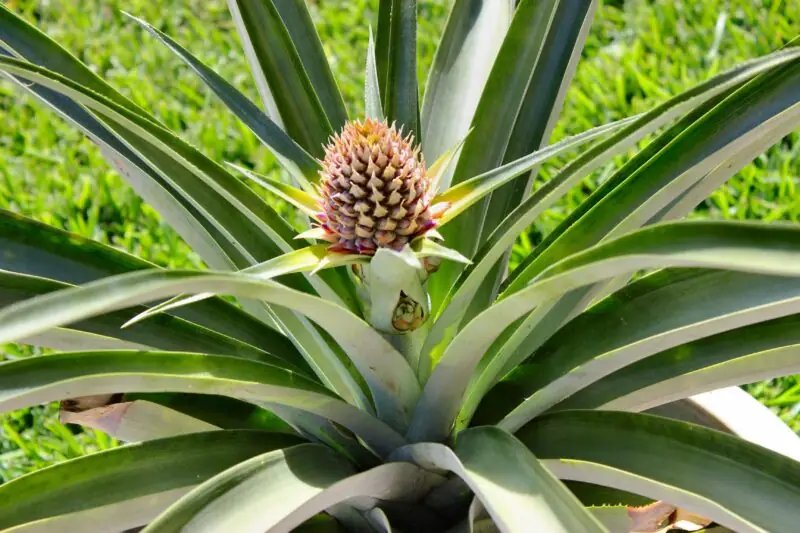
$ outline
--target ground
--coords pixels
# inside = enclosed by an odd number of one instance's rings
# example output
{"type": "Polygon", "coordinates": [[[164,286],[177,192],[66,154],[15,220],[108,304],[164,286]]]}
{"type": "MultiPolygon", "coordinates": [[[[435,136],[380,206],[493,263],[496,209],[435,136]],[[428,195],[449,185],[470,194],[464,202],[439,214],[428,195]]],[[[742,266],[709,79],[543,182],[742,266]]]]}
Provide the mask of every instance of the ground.
{"type": "MultiPolygon", "coordinates": [[[[216,160],[245,163],[260,172],[275,171],[273,158],[176,57],[120,14],[121,8],[150,22],[179,41],[251,97],[257,97],[223,0],[5,0],[7,5],[33,21],[126,94],[216,160]]],[[[617,0],[600,7],[553,140],[642,111],[739,62],[773,51],[800,33],[800,2],[793,0],[697,0],[673,1],[617,0]]],[[[164,266],[195,267],[202,264],[173,231],[161,222],[157,213],[141,201],[106,164],[95,147],[52,113],[0,82],[0,206],[128,250],[164,266]]],[[[695,217],[798,221],[800,198],[795,193],[800,173],[800,137],[796,131],[748,166],[698,208],[695,217]]],[[[114,445],[112,440],[100,434],[79,432],[57,424],[53,406],[0,416],[0,481],[56,461],[114,445]]],[[[320,34],[352,116],[362,112],[363,67],[369,24],[376,25],[376,0],[310,1],[320,34]]],[[[595,173],[539,221],[515,247],[515,261],[526,253],[625,158],[620,158],[595,173]]],[[[800,431],[800,377],[791,377],[750,386],[749,390],[800,431]]],[[[448,12],[448,0],[419,0],[420,75],[424,79],[448,12]]],[[[24,356],[31,351],[12,346],[0,347],[0,359],[24,356]]],[[[543,169],[540,179],[547,179],[562,163],[555,161],[543,169]]]]}

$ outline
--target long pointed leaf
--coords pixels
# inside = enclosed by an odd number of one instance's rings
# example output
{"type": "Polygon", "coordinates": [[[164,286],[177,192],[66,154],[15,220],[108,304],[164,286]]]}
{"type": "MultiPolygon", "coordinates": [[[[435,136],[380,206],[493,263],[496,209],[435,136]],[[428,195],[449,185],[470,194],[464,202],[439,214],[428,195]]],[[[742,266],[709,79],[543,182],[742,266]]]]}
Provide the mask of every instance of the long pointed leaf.
{"type": "MultiPolygon", "coordinates": [[[[669,266],[690,266],[731,269],[777,275],[799,275],[800,269],[786,259],[800,252],[800,232],[791,227],[710,223],[676,223],[651,227],[588,250],[554,266],[528,287],[504,299],[471,321],[447,348],[425,387],[409,430],[410,439],[430,438],[437,439],[449,434],[469,383],[485,352],[508,325],[536,307],[580,287],[627,272],[669,266]]],[[[538,409],[547,407],[569,395],[567,387],[549,391],[548,398],[536,403],[538,409]]],[[[505,428],[518,426],[520,420],[527,421],[526,417],[518,417],[512,421],[506,420],[505,428]]]]}
{"type": "Polygon", "coordinates": [[[187,529],[200,532],[233,531],[241,532],[290,531],[317,513],[351,498],[377,498],[392,500],[398,498],[413,498],[438,477],[409,464],[399,463],[385,464],[359,474],[337,454],[322,446],[308,444],[281,451],[265,454],[240,464],[211,479],[178,502],[146,529],[145,533],[160,533],[177,532],[187,529]]]}
{"type": "MultiPolygon", "coordinates": [[[[457,185],[463,181],[498,167],[503,161],[506,149],[526,93],[531,75],[540,58],[545,39],[558,4],[558,0],[524,0],[518,5],[509,28],[485,85],[471,124],[474,129],[463,148],[452,177],[452,184],[457,185]]],[[[481,230],[488,200],[484,200],[470,209],[456,222],[444,228],[443,235],[450,246],[469,258],[473,256],[480,241],[481,230]]],[[[443,300],[464,267],[447,262],[429,282],[433,311],[437,312],[443,300]]]]}
{"type": "Polygon", "coordinates": [[[693,395],[731,385],[737,385],[800,372],[800,335],[800,316],[793,315],[721,333],[669,349],[630,365],[594,383],[562,403],[559,408],[597,408],[639,411],[693,395]]]}
{"type": "Polygon", "coordinates": [[[316,181],[317,162],[285,133],[281,128],[260,111],[257,107],[234,87],[170,37],[141,19],[126,13],[132,19],[169,48],[188,64],[238,118],[244,122],[248,127],[276,156],[281,163],[303,186],[307,187],[309,181],[316,181]]]}
{"type": "Polygon", "coordinates": [[[482,427],[468,430],[460,434],[453,449],[434,443],[411,444],[395,452],[395,457],[412,461],[427,469],[441,469],[453,472],[463,480],[481,501],[500,530],[509,533],[522,533],[532,531],[545,531],[555,533],[601,532],[606,531],[583,507],[574,495],[547,471],[536,458],[514,437],[496,428],[482,427]]]}
{"type": "MultiPolygon", "coordinates": [[[[430,161],[436,160],[451,147],[466,137],[482,91],[514,12],[513,2],[509,0],[457,0],[452,7],[429,74],[422,107],[423,152],[430,161]]],[[[449,186],[449,174],[441,182],[442,191],[449,186]]]]}
{"type": "MultiPolygon", "coordinates": [[[[523,365],[507,380],[498,384],[496,392],[492,393],[494,401],[503,396],[503,403],[512,409],[530,396],[529,407],[540,399],[536,392],[548,386],[560,387],[553,382],[562,378],[562,385],[569,383],[576,391],[579,382],[591,389],[593,382],[630,364],[643,360],[642,364],[659,352],[673,348],[691,365],[695,360],[691,355],[692,344],[686,344],[687,340],[702,339],[726,331],[735,337],[746,334],[746,328],[740,334],[736,328],[799,312],[800,282],[796,279],[709,270],[675,270],[667,269],[645,277],[625,288],[571,321],[539,349],[527,364],[523,365]],[[587,380],[566,376],[577,369],[587,373],[587,380]],[[577,332],[582,339],[595,339],[590,345],[574,342],[577,332]]],[[[491,422],[497,422],[507,411],[492,408],[491,422]]],[[[462,412],[466,413],[477,397],[477,391],[473,391],[462,412]]],[[[567,398],[565,405],[581,405],[580,400],[567,398]]],[[[631,391],[621,386],[620,394],[631,391]]],[[[653,382],[644,379],[642,387],[653,382]]],[[[732,349],[731,358],[739,353],[732,349]]],[[[483,409],[490,408],[491,400],[483,409]]]]}
{"type": "Polygon", "coordinates": [[[644,136],[691,108],[724,91],[758,74],[800,56],[800,50],[788,50],[773,54],[719,75],[675,97],[637,118],[630,125],[589,149],[548,182],[544,184],[529,198],[511,212],[474,258],[474,264],[463,272],[445,301],[446,305],[440,316],[441,323],[432,329],[426,352],[430,352],[438,343],[446,345],[455,333],[455,328],[443,338],[443,328],[459,323],[458,316],[463,316],[475,292],[492,267],[518,236],[546,210],[581,179],[605,161],[629,147],[644,136]]]}
{"type": "Polygon", "coordinates": [[[365,113],[367,118],[371,118],[379,121],[384,120],[384,116],[381,95],[381,90],[377,64],[375,45],[371,26],[370,26],[365,75],[365,113]]]}
{"type": "Polygon", "coordinates": [[[385,114],[389,122],[397,122],[398,127],[403,127],[403,132],[413,134],[418,142],[421,140],[419,124],[419,102],[417,72],[417,0],[392,0],[388,66],[386,90],[384,100],[385,114]]]}
{"type": "Polygon", "coordinates": [[[380,417],[396,428],[403,430],[419,393],[419,385],[409,365],[395,349],[367,324],[345,309],[319,298],[292,290],[276,283],[241,274],[214,274],[185,271],[146,271],[108,278],[80,287],[48,295],[0,311],[0,342],[5,342],[98,314],[144,302],[183,293],[192,294],[211,292],[245,296],[279,304],[314,320],[338,342],[350,357],[369,385],[380,417]],[[24,317],[36,316],[35,322],[24,317]]]}
{"type": "Polygon", "coordinates": [[[612,230],[633,211],[657,192],[688,171],[699,172],[700,176],[713,169],[747,140],[747,135],[759,128],[768,118],[797,113],[800,96],[795,90],[800,76],[800,61],[795,60],[760,76],[734,93],[679,133],[667,133],[674,137],[668,145],[648,159],[633,162],[622,169],[617,177],[608,180],[619,184],[604,195],[597,194],[592,209],[566,230],[542,253],[513,280],[505,290],[511,292],[522,286],[549,265],[584,247],[596,243],[612,230]]]}
{"type": "MultiPolygon", "coordinates": [[[[120,327],[137,314],[146,310],[142,307],[133,307],[86,319],[71,321],[68,328],[49,329],[20,337],[16,341],[48,346],[56,348],[68,348],[70,342],[85,342],[100,343],[95,345],[83,344],[77,346],[97,348],[105,344],[104,338],[116,339],[142,347],[148,347],[166,350],[189,350],[220,354],[261,361],[281,360],[290,365],[310,374],[308,367],[296,351],[282,351],[284,344],[273,345],[266,351],[199,326],[177,317],[168,315],[160,315],[148,323],[125,329],[120,327]],[[92,338],[87,338],[82,334],[92,334],[92,338]]],[[[0,306],[6,307],[36,297],[71,288],[66,284],[33,276],[0,271],[0,306]]],[[[112,345],[107,347],[125,347],[112,345]]]]}
{"type": "Polygon", "coordinates": [[[554,460],[544,462],[558,477],[592,482],[641,493],[660,500],[664,500],[740,532],[792,531],[796,520],[794,508],[800,500],[800,464],[763,448],[719,432],[655,416],[614,412],[572,411],[543,417],[518,432],[517,436],[539,457],[554,460]]]}
{"type": "Polygon", "coordinates": [[[280,15],[283,23],[286,27],[296,52],[333,129],[338,130],[343,127],[348,118],[343,98],[325,54],[322,42],[310,15],[306,0],[272,0],[280,15]]]}
{"type": "Polygon", "coordinates": [[[236,431],[218,431],[176,437],[117,448],[59,464],[16,479],[0,486],[0,528],[16,527],[13,531],[78,531],[91,533],[125,529],[144,525],[191,487],[240,462],[267,451],[297,444],[302,440],[292,436],[240,430],[236,431]]]}
{"type": "Polygon", "coordinates": [[[360,437],[379,454],[384,455],[404,442],[398,434],[370,415],[340,400],[324,387],[283,368],[224,356],[170,352],[138,352],[112,351],[108,352],[74,352],[16,360],[0,365],[0,379],[3,383],[0,399],[0,411],[5,412],[36,404],[79,396],[125,392],[201,392],[232,397],[269,408],[273,406],[288,406],[323,417],[348,429],[360,437]]]}
{"type": "Polygon", "coordinates": [[[259,83],[263,98],[265,92],[271,95],[287,133],[311,155],[317,157],[322,156],[322,148],[333,129],[294,44],[293,39],[273,0],[229,0],[229,5],[240,28],[240,34],[251,54],[249,58],[259,83]]]}
{"type": "MultiPolygon", "coordinates": [[[[155,268],[155,265],[125,252],[0,209],[0,247],[6,252],[0,256],[0,269],[51,279],[70,284],[80,284],[108,276],[138,270],[155,268]]],[[[238,308],[216,297],[200,305],[187,308],[177,315],[205,327],[233,337],[255,346],[268,345],[271,352],[284,354],[289,357],[293,354],[299,355],[296,349],[283,335],[266,327],[260,322],[238,308]]]]}

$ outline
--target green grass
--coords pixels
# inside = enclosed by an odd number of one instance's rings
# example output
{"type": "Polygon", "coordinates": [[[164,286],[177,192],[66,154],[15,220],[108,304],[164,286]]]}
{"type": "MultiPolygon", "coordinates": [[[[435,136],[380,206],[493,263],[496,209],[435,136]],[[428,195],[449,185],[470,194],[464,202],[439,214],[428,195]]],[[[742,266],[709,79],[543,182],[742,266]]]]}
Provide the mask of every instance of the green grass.
{"type": "MultiPolygon", "coordinates": [[[[215,160],[244,163],[260,172],[276,171],[274,159],[242,125],[214,98],[179,60],[120,14],[120,8],[142,17],[177,39],[253,99],[257,96],[223,0],[6,0],[7,4],[37,24],[112,83],[215,160]]],[[[614,1],[600,8],[553,140],[641,111],[741,61],[773,51],[800,32],[800,2],[786,0],[614,1]]],[[[62,228],[118,246],[164,266],[197,267],[202,264],[173,231],[105,164],[98,149],[57,117],[5,83],[0,83],[0,205],[62,228]]],[[[698,208],[695,216],[730,219],[799,220],[800,198],[794,193],[800,174],[800,141],[795,133],[752,163],[698,208]]],[[[111,440],[99,434],[68,429],[57,423],[56,408],[49,406],[20,412],[0,418],[0,481],[49,463],[113,445],[111,440]]],[[[376,24],[376,0],[318,0],[311,5],[324,44],[352,115],[360,114],[368,23],[376,24]]],[[[517,261],[621,163],[627,155],[602,168],[540,219],[514,251],[517,261]]],[[[792,377],[751,386],[750,390],[800,430],[800,379],[792,377]]],[[[447,0],[420,0],[420,74],[424,79],[447,14],[447,0]]],[[[31,354],[30,348],[0,347],[0,358],[31,354]]],[[[561,166],[558,161],[544,167],[540,179],[547,179],[561,166]]]]}

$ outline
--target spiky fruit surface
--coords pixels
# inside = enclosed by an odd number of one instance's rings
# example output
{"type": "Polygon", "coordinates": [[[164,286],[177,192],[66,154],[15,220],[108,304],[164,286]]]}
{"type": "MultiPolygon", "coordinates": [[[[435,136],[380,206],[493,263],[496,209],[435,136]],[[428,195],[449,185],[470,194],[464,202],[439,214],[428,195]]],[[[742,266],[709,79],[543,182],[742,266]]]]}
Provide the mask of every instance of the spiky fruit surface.
{"type": "Polygon", "coordinates": [[[436,223],[430,204],[432,193],[424,159],[419,148],[414,146],[412,135],[403,137],[402,132],[384,122],[367,119],[348,123],[326,148],[321,175],[321,188],[323,208],[322,227],[337,239],[333,250],[351,253],[372,254],[381,246],[400,250],[412,239],[435,227],[436,223]]]}

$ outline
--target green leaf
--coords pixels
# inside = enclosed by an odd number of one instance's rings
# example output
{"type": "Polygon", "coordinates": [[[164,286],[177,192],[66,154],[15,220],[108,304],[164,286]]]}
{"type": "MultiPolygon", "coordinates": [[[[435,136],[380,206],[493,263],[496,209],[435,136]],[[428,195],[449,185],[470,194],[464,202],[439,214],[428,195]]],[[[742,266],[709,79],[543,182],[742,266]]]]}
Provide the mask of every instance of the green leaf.
{"type": "MultiPolygon", "coordinates": [[[[146,350],[152,347],[107,336],[99,335],[74,329],[60,328],[55,328],[48,331],[19,339],[17,343],[63,351],[88,350],[110,350],[115,349],[138,350],[146,350]]],[[[4,298],[3,289],[0,289],[0,298],[4,298]]]]}
{"type": "Polygon", "coordinates": [[[107,352],[75,352],[22,359],[0,364],[0,412],[6,412],[27,406],[80,396],[126,392],[197,392],[227,396],[269,408],[273,406],[288,406],[321,416],[348,429],[360,437],[379,454],[384,455],[404,442],[398,434],[370,415],[343,402],[322,386],[281,367],[223,356],[174,352],[148,352],[111,351],[107,352]]]}
{"type": "Polygon", "coordinates": [[[262,532],[276,528],[289,531],[309,517],[302,513],[304,505],[336,482],[355,474],[354,467],[331,449],[315,444],[303,444],[286,449],[262,454],[227,469],[199,486],[165,511],[145,529],[144,533],[162,533],[188,531],[210,531],[262,532]]]}
{"type": "Polygon", "coordinates": [[[228,166],[235,169],[251,180],[266,188],[271,192],[293,205],[303,213],[315,219],[317,219],[322,209],[321,201],[318,197],[277,180],[258,174],[238,165],[228,163],[228,166]]]}
{"type": "Polygon", "coordinates": [[[339,131],[348,120],[347,113],[342,95],[338,87],[334,76],[326,57],[322,42],[311,17],[305,0],[270,0],[278,11],[285,26],[291,38],[291,43],[298,55],[316,94],[334,130],[339,131]]]}
{"type": "MultiPolygon", "coordinates": [[[[621,313],[615,317],[617,324],[608,331],[603,331],[601,338],[595,335],[597,348],[577,349],[572,354],[567,344],[575,346],[560,333],[553,338],[553,344],[546,343],[534,359],[543,366],[538,371],[543,375],[530,378],[526,384],[529,396],[502,424],[517,424],[611,373],[665,349],[680,345],[690,339],[701,338],[738,327],[798,312],[797,280],[728,273],[712,272],[705,276],[697,276],[674,284],[666,283],[663,292],[653,292],[650,296],[653,302],[665,297],[675,314],[663,318],[663,306],[658,314],[661,318],[658,322],[636,332],[616,327],[621,317],[633,317],[627,313],[636,310],[652,313],[655,309],[637,293],[641,286],[634,286],[632,291],[619,294],[622,298],[630,294],[636,295],[631,306],[600,305],[596,315],[589,314],[576,319],[575,326],[581,323],[590,327],[580,333],[586,334],[608,318],[604,311],[615,306],[621,313]],[[692,294],[680,293],[680,289],[697,291],[692,294]],[[723,297],[718,293],[722,286],[727,294],[723,297]],[[717,291],[712,294],[708,289],[716,285],[717,291]]],[[[565,334],[576,331],[571,324],[562,330],[565,334]]],[[[632,327],[636,326],[637,319],[631,319],[632,327]]],[[[656,277],[656,286],[660,280],[656,277]]]]}
{"type": "Polygon", "coordinates": [[[127,13],[123,12],[185,61],[239,119],[269,148],[279,161],[301,185],[307,188],[310,181],[316,181],[316,173],[319,167],[315,159],[289,137],[282,129],[259,110],[260,109],[234,87],[170,37],[141,19],[127,13]]]}
{"type": "Polygon", "coordinates": [[[383,107],[381,101],[381,91],[376,56],[375,45],[371,26],[370,25],[365,78],[365,113],[367,118],[371,118],[375,120],[384,120],[383,107]]]}
{"type": "MultiPolygon", "coordinates": [[[[730,224],[714,222],[684,222],[650,227],[576,254],[552,267],[526,288],[503,299],[471,321],[449,345],[424,388],[409,430],[410,440],[443,438],[449,433],[474,372],[479,374],[494,361],[481,359],[493,342],[508,325],[533,309],[575,289],[628,272],[633,273],[642,269],[676,266],[729,269],[774,275],[799,275],[800,269],[794,256],[800,252],[800,230],[787,226],[770,226],[754,224],[730,224]]],[[[564,386],[549,390],[547,395],[537,399],[535,412],[540,412],[571,393],[565,381],[564,386]]],[[[512,429],[530,418],[516,417],[512,420],[507,418],[502,427],[512,429]]],[[[476,398],[469,401],[468,405],[478,405],[476,398]]],[[[500,372],[496,362],[494,372],[500,372]]]]}
{"type": "Polygon", "coordinates": [[[536,151],[511,162],[464,181],[435,196],[432,203],[449,203],[448,208],[439,220],[440,225],[445,225],[493,191],[517,178],[535,166],[549,159],[570,151],[585,143],[618,130],[630,124],[637,117],[633,117],[591,129],[536,151]]]}
{"type": "MultiPolygon", "coordinates": [[[[800,373],[797,354],[800,343],[800,315],[791,315],[743,327],[740,321],[747,309],[737,310],[737,328],[669,348],[627,366],[595,382],[558,405],[558,409],[595,408],[639,411],[710,390],[768,379],[782,375],[800,373]]],[[[783,302],[791,298],[792,288],[781,282],[780,287],[784,295],[783,302]]],[[[766,317],[780,311],[768,311],[766,303],[758,306],[763,309],[759,314],[766,317]]],[[[751,276],[740,276],[742,283],[759,283],[751,276]]],[[[697,338],[684,328],[679,338],[697,338]]],[[[686,308],[681,309],[682,302],[677,302],[676,314],[686,314],[686,308]]],[[[704,283],[713,284],[713,276],[703,276],[704,283]]],[[[617,315],[623,319],[631,316],[627,310],[617,315]]],[[[757,302],[751,301],[747,305],[752,308],[757,302]]],[[[612,337],[615,332],[607,331],[612,337]]],[[[792,312],[788,308],[783,313],[792,312]]]]}
{"type": "MultiPolygon", "coordinates": [[[[646,222],[648,218],[706,173],[732,157],[738,158],[752,148],[755,143],[762,142],[782,128],[787,132],[792,129],[800,108],[792,88],[800,74],[800,63],[795,59],[764,73],[737,90],[732,90],[702,105],[651,143],[580,205],[504,282],[506,291],[512,291],[553,262],[603,239],[620,234],[646,222]]],[[[537,311],[518,326],[502,349],[508,368],[519,362],[551,335],[564,322],[583,308],[594,298],[602,295],[603,286],[584,288],[537,311]]],[[[621,278],[612,281],[607,291],[621,283],[621,278]]]]}
{"type": "MultiPolygon", "coordinates": [[[[168,131],[137,117],[132,116],[88,90],[37,67],[9,59],[0,58],[0,69],[19,69],[28,78],[35,78],[43,84],[58,88],[85,104],[113,115],[115,119],[105,117],[106,122],[122,129],[114,120],[119,120],[128,126],[126,141],[151,157],[157,158],[160,173],[167,179],[180,178],[189,181],[181,185],[192,188],[194,201],[205,209],[215,209],[215,221],[221,230],[231,231],[224,240],[232,240],[240,251],[250,255],[246,263],[253,264],[291,250],[298,245],[293,242],[293,229],[248,187],[168,131]],[[16,66],[1,65],[9,61],[16,66]]],[[[313,332],[313,327],[278,309],[275,312],[282,324],[306,352],[316,353],[331,349],[313,332]]],[[[326,279],[353,307],[355,298],[348,280],[341,278],[341,273],[332,272],[326,279]]],[[[298,279],[292,284],[310,290],[304,279],[298,279]]],[[[309,279],[310,284],[319,286],[326,283],[321,279],[309,279]]]]}
{"type": "Polygon", "coordinates": [[[381,100],[385,105],[390,59],[391,27],[392,6],[395,0],[379,0],[378,13],[378,19],[376,41],[376,58],[377,74],[381,96],[381,100]]]}
{"type": "MultiPolygon", "coordinates": [[[[513,161],[547,144],[559,115],[598,6],[600,1],[594,0],[577,3],[560,0],[554,14],[538,59],[532,73],[503,157],[503,162],[513,161]]],[[[528,180],[518,180],[493,191],[482,227],[481,243],[487,239],[508,214],[514,208],[529,195],[533,179],[539,167],[534,167],[528,180]]],[[[489,283],[495,284],[495,280],[490,278],[489,283]]],[[[504,272],[505,266],[497,272],[504,272]]]]}
{"type": "MultiPolygon", "coordinates": [[[[518,114],[514,128],[505,151],[503,162],[512,161],[547,144],[561,112],[562,105],[579,60],[596,11],[600,2],[596,0],[575,3],[567,1],[559,1],[539,59],[528,83],[528,89],[518,114]]],[[[530,169],[527,179],[518,179],[503,186],[491,193],[482,226],[478,249],[493,233],[511,211],[530,195],[533,182],[539,167],[530,169]]],[[[467,321],[495,301],[500,284],[506,275],[511,249],[509,245],[502,260],[495,264],[473,297],[467,313],[467,321]]]]}
{"type": "Polygon", "coordinates": [[[44,66],[49,69],[88,87],[97,93],[126,108],[145,117],[149,116],[140,108],[107,83],[91,69],[78,60],[75,56],[45,34],[14,13],[4,5],[0,5],[0,41],[20,56],[33,63],[44,66]]]}
{"type": "Polygon", "coordinates": [[[758,532],[791,531],[796,523],[795,509],[800,497],[800,464],[761,447],[719,432],[655,416],[617,412],[571,411],[542,417],[522,428],[517,435],[538,457],[549,460],[544,463],[559,478],[593,482],[643,494],[658,500],[664,500],[738,531],[758,532]]]}
{"type": "Polygon", "coordinates": [[[463,138],[439,157],[428,169],[428,174],[431,180],[430,190],[436,193],[442,193],[448,186],[448,174],[451,169],[451,164],[459,153],[471,130],[463,138]]]}
{"type": "MultiPolygon", "coordinates": [[[[264,351],[249,344],[238,341],[174,316],[160,315],[150,322],[126,329],[119,328],[138,313],[145,311],[144,307],[134,307],[89,318],[69,322],[69,329],[61,328],[49,329],[20,337],[16,341],[63,349],[78,348],[82,349],[106,347],[153,348],[168,350],[188,350],[214,353],[267,362],[279,360],[309,374],[308,367],[296,351],[282,351],[283,343],[267,347],[268,351],[264,351]],[[107,345],[108,339],[118,339],[128,344],[107,345]]],[[[0,271],[0,306],[5,307],[32,298],[68,289],[72,286],[37,277],[0,271]]]]}
{"type": "MultiPolygon", "coordinates": [[[[494,169],[503,163],[504,155],[528,87],[528,83],[540,57],[548,31],[558,4],[558,0],[522,0],[516,9],[512,21],[485,85],[471,124],[475,128],[463,147],[451,181],[453,185],[494,169]]],[[[443,229],[443,235],[450,246],[469,258],[473,256],[479,243],[483,221],[488,203],[488,199],[474,206],[456,222],[443,229]]],[[[446,263],[429,283],[433,309],[436,313],[453,283],[463,269],[461,265],[446,263]]]]}
{"type": "MultiPolygon", "coordinates": [[[[0,257],[0,269],[51,279],[70,284],[80,284],[103,277],[138,270],[157,268],[154,264],[122,251],[4,210],[0,210],[0,247],[5,251],[0,257]]],[[[217,298],[185,309],[176,315],[205,327],[256,346],[266,345],[272,353],[297,360],[300,356],[295,347],[281,334],[266,327],[262,323],[233,305],[217,298]]]]}
{"type": "MultiPolygon", "coordinates": [[[[581,179],[610,158],[623,152],[643,137],[683,113],[722,92],[742,83],[751,77],[800,56],[800,50],[787,50],[770,55],[719,75],[671,99],[643,115],[636,117],[621,130],[613,134],[607,139],[590,148],[571,163],[552,179],[538,188],[534,194],[513,210],[474,257],[474,264],[463,272],[445,300],[445,305],[438,319],[439,325],[433,328],[425,351],[430,352],[435,347],[440,352],[457,332],[460,316],[464,315],[477,290],[492,268],[519,235],[581,179]]],[[[533,344],[526,341],[525,346],[533,344]]]]}
{"type": "Polygon", "coordinates": [[[75,424],[96,429],[124,442],[138,442],[192,433],[206,432],[221,429],[213,425],[162,405],[144,400],[137,400],[128,402],[120,402],[77,412],[61,409],[59,419],[60,423],[75,424]]]}
{"type": "MultiPolygon", "coordinates": [[[[240,37],[253,54],[249,59],[257,79],[263,76],[262,86],[268,87],[287,133],[299,144],[314,157],[321,157],[324,145],[334,130],[312,82],[306,69],[295,45],[303,40],[318,41],[304,46],[310,50],[320,46],[315,32],[294,36],[288,29],[290,25],[298,32],[298,21],[288,11],[298,10],[297,6],[288,6],[295,1],[280,3],[286,5],[279,11],[272,0],[229,0],[229,6],[239,26],[240,37]],[[284,10],[289,16],[283,20],[284,10]]],[[[262,99],[265,91],[262,87],[262,99]]],[[[316,64],[307,67],[320,66],[316,64]]]]}
{"type": "MultiPolygon", "coordinates": [[[[429,74],[422,107],[423,152],[429,160],[439,159],[451,147],[466,137],[481,94],[514,12],[513,0],[457,0],[453,4],[429,74]]],[[[443,168],[440,191],[449,187],[449,176],[443,168]]]]}
{"type": "Polygon", "coordinates": [[[279,304],[312,319],[331,335],[346,352],[369,385],[379,416],[395,428],[403,430],[419,394],[419,385],[409,365],[395,349],[365,322],[340,306],[313,296],[290,289],[276,283],[241,274],[225,273],[214,274],[188,271],[146,271],[108,278],[79,287],[44,296],[0,311],[0,342],[5,342],[112,310],[177,294],[222,293],[253,298],[279,304]]]}
{"type": "Polygon", "coordinates": [[[463,256],[456,251],[448,248],[430,239],[420,239],[418,246],[415,242],[413,247],[418,258],[432,257],[459,262],[466,264],[470,264],[470,260],[463,256]]]}
{"type": "Polygon", "coordinates": [[[545,531],[555,533],[604,532],[604,528],[586,512],[578,500],[514,437],[496,428],[481,427],[468,430],[460,434],[453,449],[434,443],[422,443],[409,445],[395,452],[394,457],[416,463],[427,470],[447,470],[462,478],[488,511],[497,527],[504,532],[519,533],[534,531],[545,531]]]}
{"type": "Polygon", "coordinates": [[[736,152],[751,136],[761,134],[760,127],[771,117],[788,117],[800,114],[800,96],[795,89],[800,78],[800,61],[794,59],[788,63],[761,75],[727,97],[724,101],[693,121],[683,121],[664,134],[670,142],[656,153],[652,150],[643,151],[648,156],[635,158],[606,182],[611,184],[586,201],[591,208],[552,242],[506,286],[505,292],[510,293],[523,286],[546,267],[575,252],[599,242],[640,206],[658,192],[688,172],[696,173],[699,178],[736,152]]]}
{"type": "MultiPolygon", "coordinates": [[[[316,272],[328,268],[345,265],[369,262],[365,256],[354,254],[330,254],[327,244],[321,244],[300,249],[272,259],[266,262],[241,270],[240,273],[266,280],[294,273],[311,271],[316,272]]],[[[127,322],[123,327],[132,325],[157,314],[181,308],[184,306],[207,300],[215,296],[211,293],[203,293],[190,296],[179,296],[152,307],[127,322]]],[[[339,298],[333,293],[328,295],[328,300],[337,302],[339,298]]]]}
{"type": "MultiPolygon", "coordinates": [[[[152,205],[205,262],[214,268],[228,269],[245,260],[220,234],[216,227],[175,188],[132,151],[84,108],[68,98],[42,86],[29,83],[24,80],[10,76],[20,89],[32,95],[88,136],[100,149],[105,158],[146,202],[152,205]]],[[[0,56],[4,53],[0,48],[0,56]]]]}
{"type": "MultiPolygon", "coordinates": [[[[127,132],[126,140],[140,151],[147,150],[146,155],[158,158],[160,174],[175,167],[189,170],[193,176],[184,186],[193,186],[196,195],[204,195],[203,209],[216,209],[216,218],[221,227],[232,232],[231,238],[245,243],[244,250],[261,260],[290,250],[293,232],[289,225],[250,189],[222,168],[170,132],[67,79],[39,67],[12,59],[0,57],[0,70],[19,75],[74,98],[105,118],[107,122],[127,132]]],[[[169,175],[177,179],[179,175],[169,175]]]]}
{"type": "Polygon", "coordinates": [[[130,445],[86,456],[43,469],[0,485],[0,527],[21,531],[79,531],[88,533],[127,529],[144,525],[191,487],[240,462],[267,451],[302,443],[298,437],[263,432],[240,431],[217,431],[182,436],[130,445]]]}
{"type": "Polygon", "coordinates": [[[379,498],[386,500],[413,496],[424,491],[438,477],[409,464],[399,463],[385,464],[359,474],[339,455],[327,448],[312,443],[265,454],[246,461],[222,473],[203,484],[181,500],[145,529],[145,533],[164,533],[188,530],[202,532],[235,531],[239,532],[290,531],[319,512],[352,498],[379,498]]]}
{"type": "Polygon", "coordinates": [[[292,428],[272,412],[247,402],[228,397],[193,393],[128,393],[123,395],[123,401],[130,402],[143,401],[159,405],[184,414],[225,430],[234,429],[247,429],[267,431],[278,433],[298,434],[292,428]]]}
{"type": "Polygon", "coordinates": [[[383,99],[386,117],[390,123],[397,122],[398,127],[402,127],[405,133],[414,135],[418,143],[421,139],[419,124],[419,102],[417,72],[417,0],[391,0],[391,17],[386,91],[383,99]]]}

